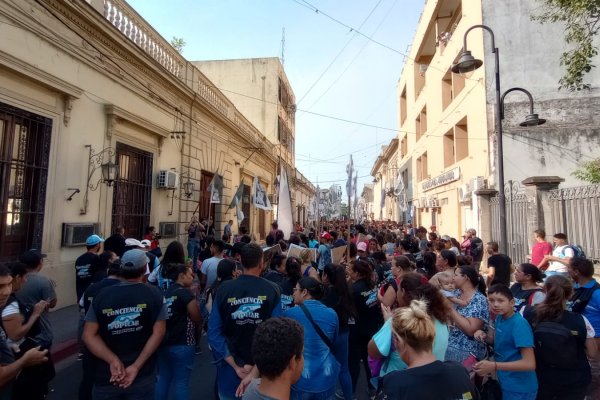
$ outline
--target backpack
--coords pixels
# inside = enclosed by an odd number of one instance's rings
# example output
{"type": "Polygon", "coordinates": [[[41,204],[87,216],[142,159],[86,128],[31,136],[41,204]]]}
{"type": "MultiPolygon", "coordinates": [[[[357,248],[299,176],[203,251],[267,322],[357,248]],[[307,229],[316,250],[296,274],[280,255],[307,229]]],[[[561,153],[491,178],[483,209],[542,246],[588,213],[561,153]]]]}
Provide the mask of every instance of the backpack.
{"type": "Polygon", "coordinates": [[[573,251],[574,255],[574,257],[586,258],[586,257],[585,253],[580,245],[572,244],[571,244],[564,247],[561,253],[564,257],[566,249],[569,248],[573,251]]]}
{"type": "Polygon", "coordinates": [[[600,288],[600,285],[597,281],[593,286],[589,288],[583,287],[579,287],[575,289],[571,298],[567,304],[570,311],[581,314],[585,309],[587,305],[591,299],[593,294],[596,290],[600,288]]]}
{"type": "Polygon", "coordinates": [[[580,345],[578,341],[580,335],[578,330],[573,331],[559,322],[549,321],[544,321],[535,323],[533,334],[535,348],[534,350],[538,363],[554,368],[565,369],[571,369],[576,368],[579,360],[578,351],[580,345]]]}

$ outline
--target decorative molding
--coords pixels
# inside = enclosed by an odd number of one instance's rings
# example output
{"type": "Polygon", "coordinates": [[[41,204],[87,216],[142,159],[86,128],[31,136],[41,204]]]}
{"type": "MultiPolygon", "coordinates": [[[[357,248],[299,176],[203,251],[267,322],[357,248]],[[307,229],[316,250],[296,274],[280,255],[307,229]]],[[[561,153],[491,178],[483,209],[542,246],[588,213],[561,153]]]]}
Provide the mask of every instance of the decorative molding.
{"type": "Polygon", "coordinates": [[[65,81],[34,66],[16,58],[0,50],[0,64],[15,73],[35,81],[38,84],[57,92],[61,93],[74,99],[78,99],[83,95],[83,90],[65,81]]]}
{"type": "Polygon", "coordinates": [[[73,102],[77,99],[72,96],[66,95],[64,97],[63,95],[64,103],[64,113],[63,122],[66,128],[67,127],[71,118],[71,113],[73,106],[73,102]]]}
{"type": "Polygon", "coordinates": [[[108,140],[110,141],[116,129],[116,126],[124,121],[155,136],[157,140],[158,150],[158,154],[161,154],[165,138],[168,138],[170,132],[166,129],[154,124],[143,118],[133,114],[119,107],[112,105],[105,105],[105,111],[107,118],[107,128],[106,135],[108,140]]]}

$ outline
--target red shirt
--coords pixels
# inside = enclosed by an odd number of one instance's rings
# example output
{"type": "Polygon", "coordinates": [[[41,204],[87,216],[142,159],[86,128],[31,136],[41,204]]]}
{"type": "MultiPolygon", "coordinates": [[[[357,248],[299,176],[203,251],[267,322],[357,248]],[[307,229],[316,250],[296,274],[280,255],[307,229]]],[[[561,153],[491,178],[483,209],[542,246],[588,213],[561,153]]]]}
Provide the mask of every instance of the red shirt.
{"type": "Polygon", "coordinates": [[[545,255],[552,254],[553,248],[550,243],[543,241],[545,242],[536,242],[532,248],[531,263],[537,267],[543,259],[545,255]]]}

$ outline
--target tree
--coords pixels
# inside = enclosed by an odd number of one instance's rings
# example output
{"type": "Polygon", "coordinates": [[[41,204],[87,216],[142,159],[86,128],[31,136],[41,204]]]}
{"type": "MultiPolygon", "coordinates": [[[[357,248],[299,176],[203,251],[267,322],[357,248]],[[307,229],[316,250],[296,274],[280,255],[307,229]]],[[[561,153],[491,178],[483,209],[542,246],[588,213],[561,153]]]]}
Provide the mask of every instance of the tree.
{"type": "Polygon", "coordinates": [[[582,162],[576,170],[571,174],[581,180],[588,182],[592,184],[600,184],[600,158],[592,161],[582,162]]]}
{"type": "Polygon", "coordinates": [[[182,38],[178,38],[174,36],[170,42],[171,46],[175,48],[179,53],[182,53],[183,49],[186,44],[185,40],[182,38]]]}
{"type": "Polygon", "coordinates": [[[560,89],[564,88],[572,91],[585,89],[589,89],[591,85],[583,80],[585,74],[595,67],[592,63],[592,58],[598,54],[598,45],[593,42],[600,29],[600,0],[542,0],[544,12],[531,18],[542,23],[553,22],[561,22],[565,24],[565,43],[572,45],[572,49],[563,53],[560,59],[560,65],[565,67],[566,71],[559,81],[560,89]]]}

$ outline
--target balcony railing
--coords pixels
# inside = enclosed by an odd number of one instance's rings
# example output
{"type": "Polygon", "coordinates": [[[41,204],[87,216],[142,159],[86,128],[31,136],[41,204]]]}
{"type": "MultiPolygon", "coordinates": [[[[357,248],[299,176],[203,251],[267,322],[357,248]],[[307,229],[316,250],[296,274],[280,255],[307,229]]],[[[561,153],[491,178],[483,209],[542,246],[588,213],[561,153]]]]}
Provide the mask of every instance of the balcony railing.
{"type": "Polygon", "coordinates": [[[180,54],[149,24],[130,6],[124,0],[94,0],[102,3],[103,16],[125,36],[170,73],[184,84],[193,90],[217,112],[226,118],[239,128],[242,133],[257,147],[261,147],[270,152],[272,157],[276,157],[277,154],[264,135],[243,116],[219,89],[194,66],[190,63],[180,54]]]}

